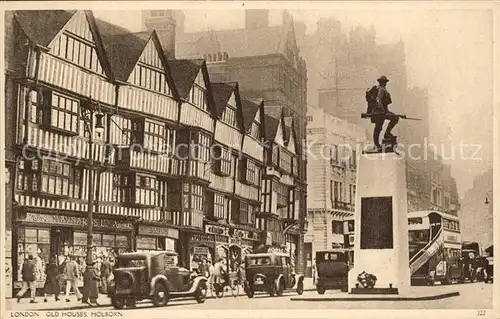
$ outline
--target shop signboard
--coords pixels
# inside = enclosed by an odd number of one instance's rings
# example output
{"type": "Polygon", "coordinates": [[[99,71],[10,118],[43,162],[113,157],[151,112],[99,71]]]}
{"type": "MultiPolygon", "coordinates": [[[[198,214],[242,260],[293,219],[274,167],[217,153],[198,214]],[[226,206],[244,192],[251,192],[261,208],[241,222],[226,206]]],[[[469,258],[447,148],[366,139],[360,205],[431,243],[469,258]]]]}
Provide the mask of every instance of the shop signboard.
{"type": "Polygon", "coordinates": [[[196,255],[206,255],[210,252],[209,251],[208,247],[193,247],[193,253],[196,255]]]}
{"type": "Polygon", "coordinates": [[[138,231],[139,235],[150,236],[155,236],[166,237],[174,239],[178,239],[179,237],[179,230],[174,228],[146,225],[139,225],[138,231]]]}
{"type": "MultiPolygon", "coordinates": [[[[77,227],[87,227],[87,218],[83,217],[73,216],[56,215],[40,214],[35,213],[27,212],[24,218],[18,221],[30,222],[39,224],[52,225],[68,226],[77,227]]],[[[134,228],[133,223],[106,219],[99,219],[95,218],[93,221],[93,226],[97,228],[110,228],[120,230],[133,230],[134,228]]]]}
{"type": "Polygon", "coordinates": [[[212,225],[205,225],[205,233],[210,234],[219,235],[228,236],[228,231],[229,229],[225,227],[216,226],[212,225]]]}

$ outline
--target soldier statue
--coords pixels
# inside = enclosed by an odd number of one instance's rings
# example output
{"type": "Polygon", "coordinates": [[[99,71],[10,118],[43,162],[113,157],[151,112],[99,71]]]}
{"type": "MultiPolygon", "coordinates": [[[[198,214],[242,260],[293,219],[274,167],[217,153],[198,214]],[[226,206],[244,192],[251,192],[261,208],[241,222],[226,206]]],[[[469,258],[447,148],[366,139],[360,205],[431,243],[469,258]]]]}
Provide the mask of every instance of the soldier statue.
{"type": "Polygon", "coordinates": [[[375,86],[366,92],[366,97],[368,104],[368,109],[367,113],[371,116],[371,122],[375,124],[373,135],[374,144],[379,151],[382,148],[379,142],[379,137],[383,127],[385,120],[390,120],[384,135],[384,141],[388,141],[390,143],[396,143],[396,136],[391,133],[392,130],[399,121],[400,116],[396,115],[388,110],[388,105],[392,103],[391,96],[386,87],[389,81],[386,76],[382,75],[377,79],[379,86],[375,86]]]}

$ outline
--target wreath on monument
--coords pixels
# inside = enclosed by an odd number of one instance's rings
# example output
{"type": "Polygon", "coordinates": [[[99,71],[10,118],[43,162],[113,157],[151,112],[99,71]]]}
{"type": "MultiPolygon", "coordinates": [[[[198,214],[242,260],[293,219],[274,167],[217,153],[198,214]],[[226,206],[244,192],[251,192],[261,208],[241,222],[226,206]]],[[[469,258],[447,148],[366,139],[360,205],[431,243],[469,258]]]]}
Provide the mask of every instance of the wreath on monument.
{"type": "Polygon", "coordinates": [[[374,288],[377,278],[375,275],[363,271],[357,276],[357,280],[361,285],[364,288],[374,288]]]}

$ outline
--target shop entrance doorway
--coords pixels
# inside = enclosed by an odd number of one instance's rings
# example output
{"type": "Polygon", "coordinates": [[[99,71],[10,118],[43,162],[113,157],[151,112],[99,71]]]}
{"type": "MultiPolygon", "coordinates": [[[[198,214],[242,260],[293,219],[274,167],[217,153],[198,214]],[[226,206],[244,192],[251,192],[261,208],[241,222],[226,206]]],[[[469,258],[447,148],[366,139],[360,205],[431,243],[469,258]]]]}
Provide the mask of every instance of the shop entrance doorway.
{"type": "Polygon", "coordinates": [[[51,236],[50,249],[51,256],[57,255],[60,260],[64,256],[70,255],[70,247],[72,246],[73,238],[73,231],[71,228],[63,227],[51,227],[50,236],[51,236]]]}

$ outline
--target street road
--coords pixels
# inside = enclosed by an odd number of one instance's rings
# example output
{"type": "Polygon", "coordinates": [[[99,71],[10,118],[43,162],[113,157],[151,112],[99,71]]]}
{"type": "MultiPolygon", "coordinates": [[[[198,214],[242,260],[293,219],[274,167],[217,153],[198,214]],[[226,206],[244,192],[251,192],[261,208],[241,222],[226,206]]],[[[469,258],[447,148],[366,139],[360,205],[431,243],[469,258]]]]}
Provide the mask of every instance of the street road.
{"type": "MultiPolygon", "coordinates": [[[[441,292],[445,292],[460,291],[460,296],[438,300],[424,301],[291,301],[289,297],[297,297],[296,293],[290,292],[281,297],[269,297],[269,295],[256,295],[251,300],[245,296],[234,297],[228,296],[221,299],[207,299],[205,303],[201,304],[197,304],[195,300],[184,300],[170,301],[167,307],[175,307],[175,309],[209,310],[228,309],[234,310],[257,309],[361,309],[406,309],[410,308],[431,309],[491,309],[493,300],[493,285],[482,283],[467,283],[447,286],[422,287],[425,289],[432,289],[441,292]]],[[[146,307],[149,309],[153,308],[150,303],[139,303],[137,309],[125,309],[123,310],[128,316],[129,312],[138,313],[146,307]]],[[[322,296],[325,297],[346,296],[338,291],[329,291],[322,296]]],[[[306,291],[301,297],[318,297],[319,295],[314,291],[306,291]]],[[[99,310],[103,309],[113,309],[111,308],[99,308],[99,310]]]]}

